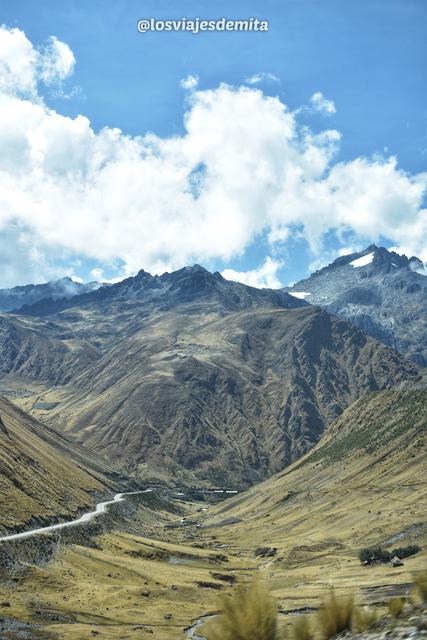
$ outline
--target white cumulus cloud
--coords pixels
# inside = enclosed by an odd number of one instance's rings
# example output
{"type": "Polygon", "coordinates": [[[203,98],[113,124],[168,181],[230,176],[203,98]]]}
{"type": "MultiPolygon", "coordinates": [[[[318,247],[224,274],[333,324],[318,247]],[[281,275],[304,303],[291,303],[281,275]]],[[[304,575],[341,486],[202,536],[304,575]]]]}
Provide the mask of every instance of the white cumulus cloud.
{"type": "Polygon", "coordinates": [[[310,99],[311,108],[315,111],[328,115],[332,115],[336,113],[336,108],[334,103],[332,100],[326,99],[320,91],[313,93],[310,99]]]}
{"type": "Polygon", "coordinates": [[[16,28],[10,30],[4,27],[0,27],[0,89],[2,93],[17,93],[34,94],[36,90],[36,75],[38,64],[39,54],[22,31],[16,28]]]}
{"type": "Polygon", "coordinates": [[[281,261],[272,259],[269,255],[266,260],[258,269],[250,270],[246,272],[242,272],[232,269],[226,269],[222,272],[222,276],[228,280],[236,281],[253,287],[262,288],[269,288],[273,289],[283,287],[278,277],[277,272],[283,264],[281,261]]]}
{"type": "Polygon", "coordinates": [[[187,90],[191,90],[196,88],[198,84],[199,79],[198,76],[190,74],[185,78],[182,79],[180,83],[181,87],[187,90]]]}
{"type": "Polygon", "coordinates": [[[41,69],[40,76],[44,83],[48,85],[62,81],[72,74],[75,64],[75,57],[68,44],[60,41],[55,36],[51,36],[48,43],[41,53],[41,69]]]}
{"type": "MultiPolygon", "coordinates": [[[[182,135],[162,137],[149,133],[133,137],[109,126],[96,133],[85,115],[69,118],[47,107],[37,90],[37,84],[55,76],[59,82],[73,71],[74,55],[51,38],[49,59],[27,39],[22,30],[0,28],[0,35],[0,240],[15,248],[12,256],[1,255],[3,284],[29,281],[28,272],[53,276],[60,260],[90,258],[102,269],[120,264],[123,275],[134,274],[140,267],[158,273],[194,262],[208,263],[240,256],[261,233],[268,237],[272,256],[278,245],[297,232],[305,237],[314,255],[322,253],[325,232],[350,233],[356,242],[375,241],[384,237],[427,260],[427,214],[422,205],[427,183],[427,173],[412,175],[399,168],[395,157],[356,158],[347,162],[339,162],[340,132],[329,128],[317,134],[298,123],[298,112],[291,112],[279,98],[267,96],[255,86],[234,87],[224,84],[205,91],[190,83],[182,135]]],[[[272,271],[262,282],[274,282],[272,271]]]]}
{"type": "Polygon", "coordinates": [[[75,62],[75,57],[68,44],[60,41],[55,36],[51,36],[48,41],[43,47],[37,48],[29,41],[24,32],[16,28],[10,29],[0,25],[0,92],[11,95],[26,95],[37,99],[37,84],[40,80],[46,85],[60,83],[73,73],[75,62]]]}

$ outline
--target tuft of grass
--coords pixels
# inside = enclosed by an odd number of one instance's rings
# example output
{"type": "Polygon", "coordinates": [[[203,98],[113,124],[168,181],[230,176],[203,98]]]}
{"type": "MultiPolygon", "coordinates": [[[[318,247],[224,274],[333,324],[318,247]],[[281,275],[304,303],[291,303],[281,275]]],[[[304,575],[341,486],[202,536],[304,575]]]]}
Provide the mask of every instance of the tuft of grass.
{"type": "Polygon", "coordinates": [[[372,608],[366,607],[361,608],[355,608],[353,615],[352,622],[352,630],[358,633],[360,633],[370,629],[375,625],[378,619],[378,615],[376,610],[372,608]]]}
{"type": "Polygon", "coordinates": [[[309,619],[307,616],[302,616],[293,623],[292,629],[292,633],[294,640],[313,640],[314,634],[312,631],[309,619]]]}
{"type": "Polygon", "coordinates": [[[388,605],[388,611],[394,618],[398,618],[403,612],[405,605],[405,600],[401,597],[396,597],[389,600],[388,605]]]}
{"type": "Polygon", "coordinates": [[[427,602],[427,571],[424,572],[419,574],[414,577],[414,585],[416,593],[424,604],[427,602]]]}
{"type": "Polygon", "coordinates": [[[242,585],[237,587],[232,595],[223,597],[221,614],[209,625],[206,634],[208,640],[278,640],[277,617],[277,603],[262,583],[255,581],[248,586],[242,585]]]}
{"type": "Polygon", "coordinates": [[[326,640],[346,630],[351,630],[351,625],[354,608],[354,597],[350,595],[338,598],[332,589],[327,597],[323,599],[317,615],[317,619],[319,627],[319,631],[322,638],[326,640]]]}

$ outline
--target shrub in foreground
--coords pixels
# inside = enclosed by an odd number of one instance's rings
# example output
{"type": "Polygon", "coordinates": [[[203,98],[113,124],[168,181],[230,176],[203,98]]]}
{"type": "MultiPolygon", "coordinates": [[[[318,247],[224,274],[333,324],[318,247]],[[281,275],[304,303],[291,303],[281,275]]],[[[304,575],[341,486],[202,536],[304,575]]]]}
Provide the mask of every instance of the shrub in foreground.
{"type": "Polygon", "coordinates": [[[327,598],[323,600],[317,615],[317,620],[321,637],[326,640],[344,631],[351,630],[351,625],[354,608],[354,598],[350,595],[341,597],[337,597],[333,589],[331,590],[327,598]]]}
{"type": "Polygon", "coordinates": [[[352,622],[352,630],[358,633],[361,633],[370,629],[375,625],[378,619],[378,615],[376,610],[372,608],[366,607],[361,608],[355,608],[353,615],[352,622]]]}
{"type": "MultiPolygon", "coordinates": [[[[240,586],[235,589],[231,596],[222,596],[222,611],[211,623],[205,633],[207,640],[279,640],[278,626],[277,605],[262,583],[256,581],[248,585],[240,586]]],[[[362,633],[372,628],[378,622],[378,611],[369,607],[355,607],[353,595],[336,596],[333,588],[322,601],[317,614],[313,617],[304,616],[294,621],[290,638],[294,640],[328,640],[345,631],[362,633]]],[[[414,588],[422,602],[427,602],[427,571],[414,576],[414,588]]],[[[403,597],[395,597],[388,601],[388,611],[395,620],[401,616],[405,609],[406,601],[403,597]]]]}
{"type": "Polygon", "coordinates": [[[222,612],[209,626],[206,634],[208,640],[278,640],[277,621],[277,604],[263,584],[255,581],[248,586],[238,586],[231,596],[222,597],[222,612]]]}
{"type": "Polygon", "coordinates": [[[417,594],[423,603],[427,603],[427,571],[422,573],[415,576],[414,581],[415,590],[417,594]]]}
{"type": "Polygon", "coordinates": [[[403,612],[405,605],[405,600],[400,597],[396,597],[389,600],[388,605],[388,611],[394,618],[398,618],[403,612]]]}
{"type": "Polygon", "coordinates": [[[292,634],[294,640],[313,640],[314,636],[311,627],[309,618],[305,615],[295,621],[292,627],[292,634]]]}

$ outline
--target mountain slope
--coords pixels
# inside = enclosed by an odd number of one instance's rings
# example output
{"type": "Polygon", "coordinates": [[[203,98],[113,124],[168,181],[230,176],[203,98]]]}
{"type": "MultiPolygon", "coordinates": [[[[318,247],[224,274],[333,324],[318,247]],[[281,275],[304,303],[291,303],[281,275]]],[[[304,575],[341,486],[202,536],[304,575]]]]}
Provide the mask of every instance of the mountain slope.
{"type": "Polygon", "coordinates": [[[0,398],[0,533],[21,530],[36,524],[51,523],[52,518],[72,516],[79,510],[94,505],[94,493],[109,491],[119,486],[122,476],[75,444],[70,442],[44,425],[39,423],[4,398],[0,398]]]}
{"type": "Polygon", "coordinates": [[[223,315],[190,313],[183,309],[148,316],[129,337],[124,337],[83,372],[75,376],[68,385],[44,395],[42,401],[57,408],[44,412],[44,416],[90,448],[131,473],[182,476],[189,472],[200,480],[207,479],[215,483],[244,485],[255,482],[279,470],[304,453],[318,441],[326,426],[352,402],[367,391],[381,389],[418,376],[417,369],[396,352],[367,337],[347,323],[311,306],[298,309],[260,309],[223,315]]]}
{"type": "Polygon", "coordinates": [[[59,304],[67,307],[41,318],[33,315],[2,315],[3,388],[27,381],[44,384],[16,399],[26,410],[67,433],[126,472],[144,477],[247,486],[285,467],[316,443],[329,423],[355,399],[369,391],[386,388],[418,376],[417,368],[396,352],[369,338],[347,323],[284,292],[258,289],[225,280],[220,274],[212,274],[198,265],[156,278],[142,271],[135,277],[59,304]]]}
{"type": "Polygon", "coordinates": [[[427,366],[427,277],[423,273],[423,263],[416,257],[408,258],[374,245],[361,252],[341,257],[331,264],[308,277],[285,290],[313,304],[320,305],[331,313],[346,319],[370,335],[397,349],[421,367],[427,366]]]}
{"type": "Polygon", "coordinates": [[[427,390],[422,389],[390,390],[368,395],[355,402],[332,424],[316,447],[304,457],[280,473],[239,495],[212,507],[199,520],[200,543],[208,544],[212,540],[233,555],[247,558],[248,567],[259,561],[286,622],[293,611],[297,615],[318,606],[332,585],[338,595],[354,594],[356,601],[364,604],[384,606],[390,598],[398,596],[407,597],[415,574],[425,570],[427,558],[427,481],[425,472],[427,460],[426,434],[427,428],[427,390]],[[368,567],[361,565],[358,556],[360,549],[381,546],[389,550],[414,544],[421,546],[421,552],[403,560],[403,566],[395,568],[386,563],[368,567]]]}
{"type": "Polygon", "coordinates": [[[234,539],[251,538],[251,544],[255,546],[266,542],[279,548],[279,554],[284,553],[291,564],[311,561],[317,564],[319,558],[340,553],[355,557],[359,548],[375,545],[397,546],[415,542],[424,546],[427,542],[427,524],[425,520],[427,505],[427,480],[425,474],[427,458],[426,438],[427,428],[427,389],[390,390],[371,394],[356,401],[329,428],[318,444],[304,457],[285,470],[261,484],[215,508],[216,514],[209,523],[230,517],[242,519],[245,525],[235,525],[230,532],[234,539]]]}
{"type": "Polygon", "coordinates": [[[67,382],[73,373],[83,370],[101,354],[95,345],[90,343],[62,325],[40,319],[35,319],[26,317],[0,313],[0,375],[12,374],[35,380],[45,380],[53,384],[59,384],[67,382]]]}

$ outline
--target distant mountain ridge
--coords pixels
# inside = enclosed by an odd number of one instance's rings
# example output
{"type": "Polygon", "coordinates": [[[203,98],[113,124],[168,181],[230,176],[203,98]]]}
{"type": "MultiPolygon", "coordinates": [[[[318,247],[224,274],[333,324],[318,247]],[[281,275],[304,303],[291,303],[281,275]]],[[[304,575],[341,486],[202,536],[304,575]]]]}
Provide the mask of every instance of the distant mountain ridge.
{"type": "Polygon", "coordinates": [[[101,286],[97,290],[83,293],[72,298],[62,299],[45,298],[32,305],[25,305],[18,312],[25,315],[43,316],[52,315],[74,306],[84,306],[108,301],[129,300],[143,300],[159,309],[166,310],[183,303],[191,303],[198,300],[204,304],[213,302],[229,311],[269,304],[283,308],[296,308],[307,304],[292,297],[284,291],[273,289],[259,289],[236,282],[228,281],[218,272],[212,273],[199,265],[195,264],[170,273],[166,272],[160,276],[154,276],[142,269],[136,276],[129,277],[115,284],[101,286]]]}
{"type": "Polygon", "coordinates": [[[400,351],[421,367],[427,367],[427,277],[422,273],[424,266],[421,260],[414,256],[409,258],[375,245],[371,245],[362,251],[337,258],[334,262],[284,290],[312,304],[321,306],[330,313],[346,319],[369,335],[400,351]]]}
{"type": "Polygon", "coordinates": [[[47,298],[52,300],[65,299],[69,299],[76,295],[93,291],[101,286],[98,282],[92,282],[84,284],[77,282],[68,277],[64,277],[56,280],[41,284],[30,284],[22,286],[17,286],[7,289],[0,289],[0,311],[18,311],[24,306],[29,306],[47,298]]]}

